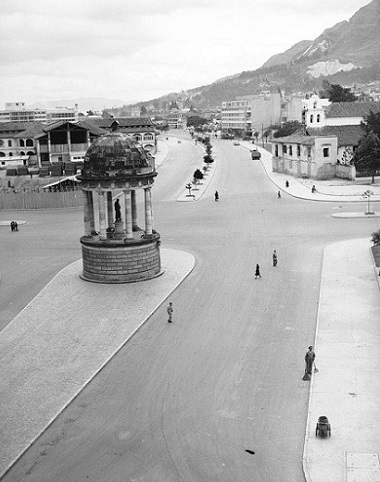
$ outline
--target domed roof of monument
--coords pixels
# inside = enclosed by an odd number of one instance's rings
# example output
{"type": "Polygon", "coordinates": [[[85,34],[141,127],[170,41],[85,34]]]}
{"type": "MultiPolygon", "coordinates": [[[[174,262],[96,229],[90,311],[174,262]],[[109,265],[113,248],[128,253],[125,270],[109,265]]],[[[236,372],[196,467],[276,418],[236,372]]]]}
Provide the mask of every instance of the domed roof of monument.
{"type": "Polygon", "coordinates": [[[99,180],[106,179],[120,179],[134,177],[145,176],[151,174],[155,174],[154,159],[150,153],[144,150],[142,146],[130,136],[115,130],[96,139],[87,149],[84,160],[84,165],[81,176],[78,176],[79,179],[95,179],[99,180]]]}

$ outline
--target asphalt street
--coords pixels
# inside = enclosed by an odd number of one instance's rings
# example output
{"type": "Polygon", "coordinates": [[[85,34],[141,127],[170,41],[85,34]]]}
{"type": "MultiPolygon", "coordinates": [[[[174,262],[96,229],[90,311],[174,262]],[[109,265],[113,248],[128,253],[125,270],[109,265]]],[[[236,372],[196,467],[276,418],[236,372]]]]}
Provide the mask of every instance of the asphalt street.
{"type": "MultiPolygon", "coordinates": [[[[153,191],[155,226],[162,238],[162,246],[192,253],[197,258],[194,270],[171,296],[175,312],[173,326],[166,323],[164,306],[156,311],[123,349],[111,360],[4,477],[3,481],[93,480],[164,481],[303,481],[302,458],[309,388],[302,380],[304,351],[315,337],[323,249],[333,242],[365,236],[377,228],[377,220],[346,219],[342,222],[332,217],[335,205],[293,199],[285,194],[281,200],[277,199],[277,189],[269,180],[260,162],[251,160],[248,151],[227,141],[214,140],[215,169],[210,186],[197,203],[176,203],[195,169],[202,166],[202,148],[183,136],[183,143],[171,142],[169,155],[161,167],[153,191]],[[260,263],[262,279],[254,280],[254,266],[260,263]],[[272,267],[272,253],[275,248],[278,254],[278,267],[272,267]],[[221,200],[216,204],[212,195],[217,188],[221,200]]],[[[19,233],[1,232],[2,269],[5,298],[0,307],[4,327],[62,267],[80,258],[79,238],[82,230],[82,214],[79,209],[61,213],[22,213],[28,223],[19,233]]]]}

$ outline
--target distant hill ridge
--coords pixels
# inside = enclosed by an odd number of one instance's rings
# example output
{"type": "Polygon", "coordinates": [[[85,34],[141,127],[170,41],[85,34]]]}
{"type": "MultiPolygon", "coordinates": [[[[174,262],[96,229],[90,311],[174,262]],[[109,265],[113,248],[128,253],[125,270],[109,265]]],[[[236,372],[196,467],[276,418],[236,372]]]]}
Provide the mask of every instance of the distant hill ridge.
{"type": "MultiPolygon", "coordinates": [[[[322,80],[326,78],[329,82],[347,85],[355,83],[367,84],[371,82],[380,80],[380,0],[373,0],[369,4],[361,8],[347,21],[343,21],[326,30],[314,40],[304,40],[297,43],[284,52],[272,56],[258,69],[251,71],[246,71],[220,79],[209,85],[194,88],[181,93],[181,98],[186,98],[185,103],[187,107],[191,105],[198,108],[213,108],[221,105],[222,101],[232,100],[241,95],[248,95],[263,90],[267,80],[272,86],[276,86],[289,92],[310,91],[321,88],[322,80]]],[[[176,100],[180,94],[172,93],[150,101],[138,103],[146,106],[150,105],[154,100],[159,102],[176,100]]]]}

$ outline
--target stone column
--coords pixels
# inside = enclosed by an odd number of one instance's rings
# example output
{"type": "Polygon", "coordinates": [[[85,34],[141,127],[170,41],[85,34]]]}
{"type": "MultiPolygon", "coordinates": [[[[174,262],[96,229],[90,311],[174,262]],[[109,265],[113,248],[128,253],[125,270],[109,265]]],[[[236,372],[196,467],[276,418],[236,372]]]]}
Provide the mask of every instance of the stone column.
{"type": "Polygon", "coordinates": [[[93,193],[92,191],[88,191],[88,204],[89,214],[89,218],[91,229],[91,235],[96,235],[95,226],[94,208],[93,197],[93,193]]]}
{"type": "Polygon", "coordinates": [[[67,138],[68,150],[69,160],[71,163],[71,145],[70,132],[69,125],[67,125],[67,138]]]}
{"type": "Polygon", "coordinates": [[[87,131],[87,135],[86,137],[87,143],[87,147],[89,147],[91,143],[90,139],[90,135],[89,131],[87,131]]]}
{"type": "Polygon", "coordinates": [[[51,163],[51,134],[49,130],[48,135],[48,155],[49,163],[51,163]]]}
{"type": "Polygon", "coordinates": [[[129,239],[133,239],[132,218],[132,210],[131,195],[131,191],[124,191],[125,205],[125,220],[126,238],[129,239]]]}
{"type": "Polygon", "coordinates": [[[90,212],[89,203],[89,195],[93,193],[83,190],[84,206],[84,224],[85,236],[91,236],[91,220],[89,212],[90,212]]]}
{"type": "Polygon", "coordinates": [[[113,191],[107,191],[107,211],[108,225],[108,229],[110,230],[114,227],[113,212],[112,192],[113,191]]]}
{"type": "Polygon", "coordinates": [[[40,143],[39,139],[36,139],[36,151],[37,159],[39,167],[42,167],[41,156],[40,147],[40,143]]]}
{"type": "Polygon", "coordinates": [[[151,189],[150,187],[148,188],[144,188],[145,200],[145,230],[147,235],[151,235],[153,230],[152,206],[151,199],[151,189]]]}
{"type": "Polygon", "coordinates": [[[102,241],[106,239],[106,219],[105,200],[104,191],[99,191],[98,194],[99,216],[99,237],[102,241]]]}
{"type": "Polygon", "coordinates": [[[135,190],[131,190],[131,194],[132,214],[132,229],[133,231],[137,231],[140,229],[139,228],[137,224],[137,215],[136,196],[136,192],[135,190]]]}

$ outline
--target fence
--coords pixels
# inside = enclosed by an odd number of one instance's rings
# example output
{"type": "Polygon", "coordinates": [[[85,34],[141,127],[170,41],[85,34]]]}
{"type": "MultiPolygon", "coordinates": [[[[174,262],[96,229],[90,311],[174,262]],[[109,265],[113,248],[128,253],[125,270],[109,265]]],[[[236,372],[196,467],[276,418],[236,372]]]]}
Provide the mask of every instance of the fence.
{"type": "Polygon", "coordinates": [[[72,191],[52,192],[29,192],[25,191],[15,192],[0,192],[0,210],[22,210],[45,209],[58,209],[83,206],[83,195],[81,190],[76,190],[72,191]]]}

